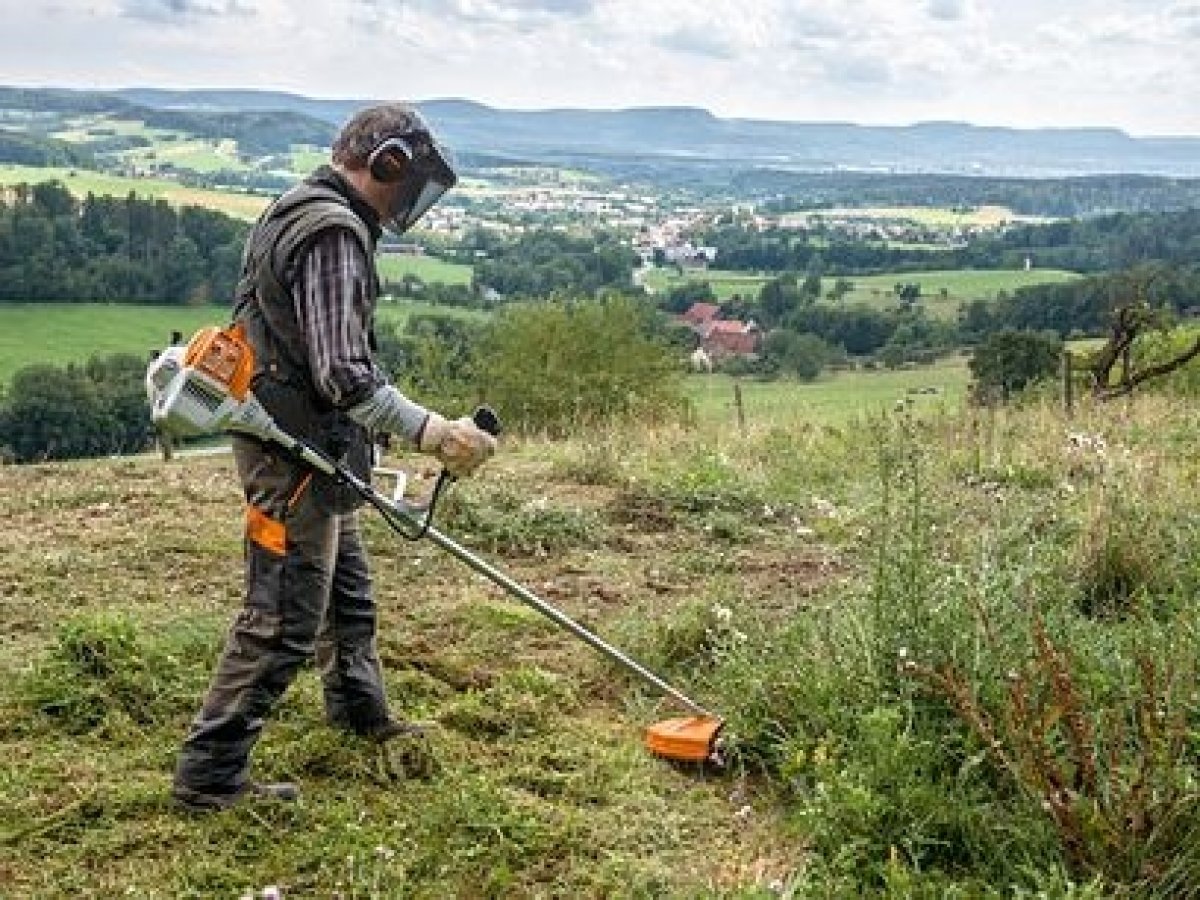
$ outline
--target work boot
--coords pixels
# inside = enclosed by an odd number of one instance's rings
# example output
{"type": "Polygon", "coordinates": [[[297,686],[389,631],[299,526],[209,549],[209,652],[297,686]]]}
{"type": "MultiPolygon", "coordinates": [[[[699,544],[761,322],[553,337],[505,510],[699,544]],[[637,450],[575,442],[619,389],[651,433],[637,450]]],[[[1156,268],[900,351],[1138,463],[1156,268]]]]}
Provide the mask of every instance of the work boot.
{"type": "Polygon", "coordinates": [[[346,715],[343,709],[332,715],[327,714],[326,723],[334,729],[382,744],[399,737],[426,737],[426,729],[422,725],[393,718],[385,713],[381,715],[346,715]]]}
{"type": "Polygon", "coordinates": [[[269,783],[249,782],[242,790],[228,793],[213,793],[195,790],[179,784],[173,785],[172,796],[178,805],[191,812],[211,812],[227,809],[249,798],[291,803],[298,800],[300,795],[299,786],[290,782],[269,783]]]}
{"type": "Polygon", "coordinates": [[[422,725],[389,718],[389,719],[368,730],[365,736],[379,743],[385,743],[395,738],[402,737],[423,738],[427,736],[426,730],[422,725]]]}

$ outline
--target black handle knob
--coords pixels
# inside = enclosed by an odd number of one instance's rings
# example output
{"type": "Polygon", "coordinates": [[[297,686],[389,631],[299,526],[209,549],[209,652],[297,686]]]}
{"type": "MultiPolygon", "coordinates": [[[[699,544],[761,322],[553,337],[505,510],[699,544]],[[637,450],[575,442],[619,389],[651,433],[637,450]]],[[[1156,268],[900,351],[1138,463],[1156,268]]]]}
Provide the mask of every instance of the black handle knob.
{"type": "Polygon", "coordinates": [[[472,416],[473,423],[481,430],[493,436],[499,436],[501,429],[501,423],[496,413],[489,406],[479,406],[474,412],[472,416]]]}

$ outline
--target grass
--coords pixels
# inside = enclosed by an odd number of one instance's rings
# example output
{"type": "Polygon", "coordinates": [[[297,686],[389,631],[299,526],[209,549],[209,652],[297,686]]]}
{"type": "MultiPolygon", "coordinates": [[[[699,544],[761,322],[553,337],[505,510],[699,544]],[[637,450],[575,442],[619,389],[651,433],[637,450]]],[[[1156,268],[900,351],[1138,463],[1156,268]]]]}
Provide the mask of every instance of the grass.
{"type": "Polygon", "coordinates": [[[1032,269],[1026,270],[937,270],[850,277],[855,289],[845,296],[845,303],[862,303],[876,307],[890,307],[896,304],[894,288],[897,283],[915,283],[921,285],[921,301],[933,315],[946,319],[952,319],[962,304],[971,300],[993,298],[1002,291],[1010,293],[1021,287],[1066,282],[1080,277],[1077,273],[1052,269],[1032,269]]]}
{"type": "MultiPolygon", "coordinates": [[[[165,346],[174,330],[187,337],[201,326],[227,322],[230,310],[223,306],[191,307],[164,307],[109,304],[0,304],[0,385],[6,384],[18,369],[34,363],[63,364],[86,361],[90,356],[126,353],[148,358],[150,352],[165,346]]],[[[415,312],[426,312],[473,317],[485,315],[477,311],[457,310],[410,303],[384,303],[379,308],[379,321],[401,323],[415,312]]]]}
{"type": "Polygon", "coordinates": [[[687,382],[687,394],[702,421],[732,424],[737,421],[735,385],[740,388],[745,420],[752,425],[782,421],[824,424],[841,424],[895,409],[898,405],[914,410],[953,412],[962,407],[970,378],[965,359],[960,357],[910,369],[841,371],[824,375],[813,382],[737,380],[724,375],[692,375],[687,382]]]}
{"type": "Polygon", "coordinates": [[[963,209],[940,207],[845,207],[792,214],[797,218],[820,217],[827,220],[898,220],[935,228],[975,227],[982,228],[992,228],[1008,223],[1023,221],[1045,221],[1034,217],[1020,216],[1004,206],[985,205],[963,209]]]}
{"type": "Polygon", "coordinates": [[[771,275],[712,269],[700,271],[685,271],[681,276],[672,269],[655,268],[638,274],[647,289],[656,293],[666,292],[672,288],[690,281],[705,281],[709,283],[719,300],[725,300],[737,295],[744,297],[756,297],[763,284],[775,276],[771,275]]]}
{"type": "MultiPolygon", "coordinates": [[[[875,307],[895,306],[894,286],[898,283],[918,283],[922,290],[922,302],[932,314],[941,318],[953,318],[963,303],[975,299],[993,297],[1002,291],[1011,292],[1023,286],[1068,281],[1080,277],[1077,273],[1051,269],[1023,270],[933,270],[846,277],[855,286],[842,303],[863,303],[875,307]]],[[[672,270],[656,269],[643,275],[647,288],[660,293],[688,281],[708,281],[719,300],[726,300],[736,295],[753,299],[772,275],[713,270],[690,272],[679,275],[672,270]]],[[[822,280],[826,291],[832,287],[836,278],[828,277],[822,280]]]]}
{"type": "Polygon", "coordinates": [[[625,674],[428,543],[395,541],[372,514],[364,514],[381,619],[380,648],[396,713],[433,722],[429,747],[384,753],[323,726],[318,678],[303,672],[269,725],[255,756],[257,775],[302,780],[306,796],[297,807],[247,806],[219,816],[195,819],[173,811],[166,797],[175,751],[202,692],[224,628],[241,602],[240,495],[227,458],[146,459],[0,468],[0,880],[14,896],[240,896],[277,885],[288,897],[1186,896],[1200,872],[1195,843],[1195,403],[1146,395],[1116,408],[1082,403],[1068,422],[1052,398],[994,411],[917,413],[948,394],[954,373],[879,373],[889,391],[946,377],[946,395],[916,395],[914,406],[881,412],[873,395],[848,376],[840,401],[825,407],[831,419],[793,408],[751,404],[744,433],[730,419],[722,399],[690,430],[658,425],[592,432],[566,441],[508,439],[479,477],[456,484],[445,499],[439,522],[498,566],[728,718],[730,765],[724,770],[687,770],[647,757],[639,728],[671,708],[625,674]],[[1103,435],[1083,449],[1068,434],[1103,435]]]}
{"type": "Polygon", "coordinates": [[[206,174],[218,171],[251,171],[250,167],[239,158],[235,141],[193,139],[178,141],[157,141],[151,146],[128,151],[123,156],[128,163],[142,167],[153,168],[168,163],[178,168],[202,174],[206,174]]]}
{"type": "Polygon", "coordinates": [[[271,199],[263,195],[189,187],[167,179],[152,177],[127,177],[80,169],[18,166],[0,163],[0,186],[9,186],[22,183],[34,184],[52,180],[60,181],[76,197],[85,197],[89,192],[98,195],[123,197],[134,191],[140,196],[165,200],[175,207],[191,205],[213,209],[242,220],[254,220],[271,199]]]}
{"type": "Polygon", "coordinates": [[[166,346],[173,330],[188,336],[203,325],[222,323],[229,315],[226,307],[151,307],[111,304],[19,304],[0,306],[0,384],[6,384],[18,369],[34,363],[63,364],[86,361],[90,356],[126,353],[148,358],[151,352],[166,346]]]}
{"type": "Polygon", "coordinates": [[[377,258],[381,278],[385,281],[399,281],[406,276],[415,276],[425,283],[461,284],[465,285],[471,283],[473,271],[470,265],[448,262],[431,256],[411,256],[382,253],[377,258]]]}

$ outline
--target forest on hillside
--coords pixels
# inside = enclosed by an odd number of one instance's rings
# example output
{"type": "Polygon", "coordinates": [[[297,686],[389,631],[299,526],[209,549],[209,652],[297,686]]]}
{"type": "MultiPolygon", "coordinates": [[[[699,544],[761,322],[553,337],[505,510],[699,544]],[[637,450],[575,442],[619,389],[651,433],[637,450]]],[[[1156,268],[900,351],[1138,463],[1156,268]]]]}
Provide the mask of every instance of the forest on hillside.
{"type": "Polygon", "coordinates": [[[246,224],[214,211],[191,205],[177,210],[165,201],[140,197],[132,193],[123,198],[91,195],[78,200],[59,182],[47,182],[34,185],[19,185],[5,193],[0,204],[0,303],[55,302],[115,302],[169,304],[228,302],[238,275],[246,224]]]}

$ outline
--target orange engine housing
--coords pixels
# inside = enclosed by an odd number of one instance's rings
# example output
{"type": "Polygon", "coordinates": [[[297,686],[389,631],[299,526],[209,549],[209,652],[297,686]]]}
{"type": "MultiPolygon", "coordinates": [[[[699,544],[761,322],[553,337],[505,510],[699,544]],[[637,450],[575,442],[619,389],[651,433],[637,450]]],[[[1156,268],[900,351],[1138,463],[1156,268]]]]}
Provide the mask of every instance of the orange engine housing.
{"type": "Polygon", "coordinates": [[[214,325],[201,329],[189,341],[183,365],[191,367],[224,386],[230,395],[239,400],[244,400],[249,391],[254,369],[254,352],[246,337],[243,325],[239,322],[223,329],[214,325]]]}

